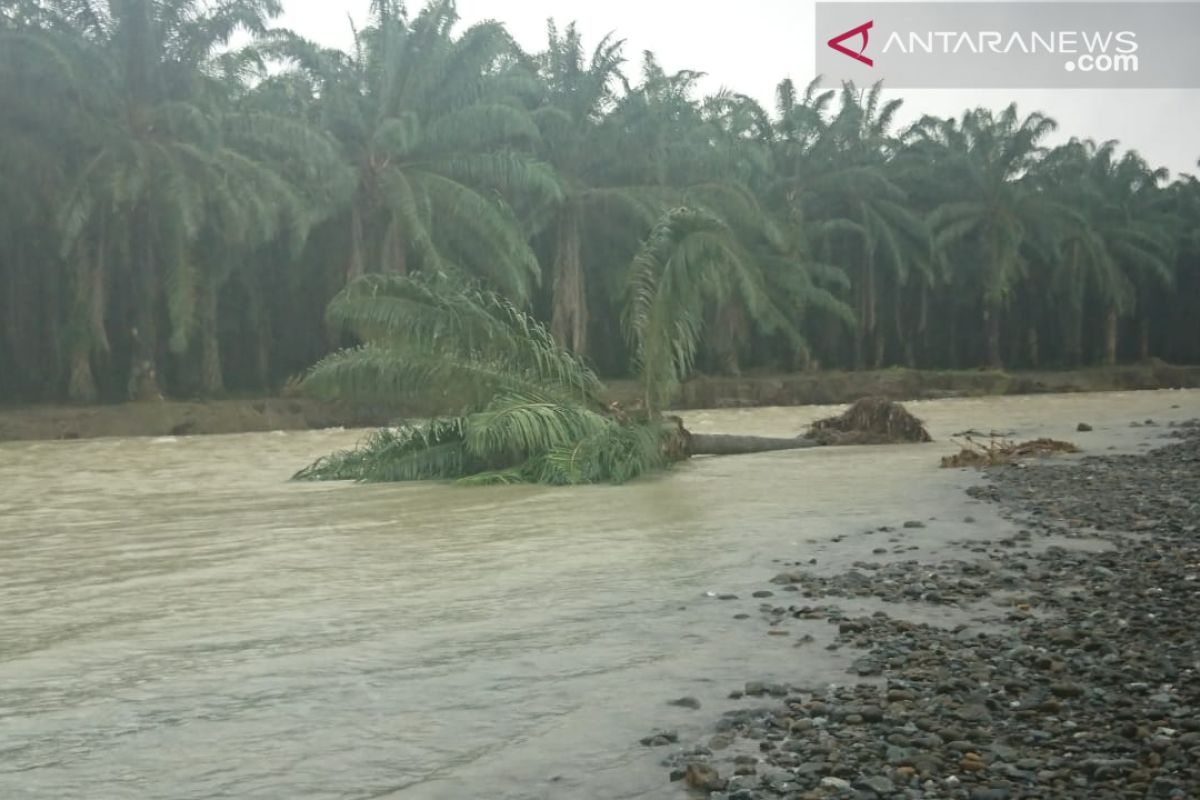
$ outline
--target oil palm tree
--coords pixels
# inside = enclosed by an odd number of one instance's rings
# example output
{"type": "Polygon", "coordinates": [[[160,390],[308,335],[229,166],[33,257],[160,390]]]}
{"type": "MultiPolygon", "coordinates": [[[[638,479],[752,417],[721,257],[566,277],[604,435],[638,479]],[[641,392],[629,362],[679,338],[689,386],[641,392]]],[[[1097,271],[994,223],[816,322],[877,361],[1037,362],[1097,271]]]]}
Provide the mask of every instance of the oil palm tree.
{"type": "Polygon", "coordinates": [[[852,312],[812,279],[802,255],[795,251],[750,194],[725,184],[693,188],[688,194],[691,204],[668,211],[655,227],[630,266],[625,311],[625,327],[635,355],[635,363],[642,380],[645,407],[652,414],[664,409],[680,383],[687,378],[710,329],[716,324],[723,328],[708,342],[720,345],[728,336],[747,335],[751,326],[758,334],[782,336],[794,350],[805,351],[809,347],[801,332],[801,317],[807,308],[817,306],[850,319],[852,312]]]}
{"type": "Polygon", "coordinates": [[[550,271],[549,304],[550,329],[556,338],[571,350],[585,356],[589,351],[589,329],[592,318],[590,295],[596,292],[594,284],[611,289],[614,285],[612,274],[588,277],[597,265],[591,255],[612,253],[604,240],[620,242],[631,251],[653,223],[662,207],[643,190],[653,182],[646,177],[629,177],[628,172],[613,168],[622,144],[620,124],[603,124],[618,101],[617,89],[626,82],[621,70],[623,42],[608,36],[600,40],[589,56],[584,49],[582,37],[573,23],[560,32],[552,20],[548,25],[548,48],[535,56],[541,98],[534,114],[543,139],[541,152],[563,180],[564,194],[545,227],[544,239],[550,271]]]}
{"type": "Polygon", "coordinates": [[[1175,235],[1175,289],[1169,293],[1161,291],[1148,293],[1140,310],[1143,318],[1153,313],[1158,321],[1159,340],[1152,344],[1150,326],[1142,324],[1139,348],[1142,359],[1148,358],[1152,352],[1161,353],[1163,357],[1178,363],[1194,363],[1200,360],[1200,257],[1200,228],[1195,221],[1200,218],[1200,182],[1194,175],[1186,174],[1178,177],[1164,192],[1165,207],[1173,220],[1175,235]]]}
{"type": "Polygon", "coordinates": [[[1172,289],[1174,283],[1175,219],[1164,204],[1160,185],[1169,177],[1166,168],[1153,169],[1136,152],[1130,151],[1102,172],[1101,190],[1106,200],[1099,215],[1099,228],[1108,254],[1131,287],[1131,302],[1123,305],[1110,301],[1106,310],[1104,364],[1115,365],[1118,354],[1118,315],[1136,311],[1139,318],[1140,355],[1144,359],[1148,357],[1149,328],[1153,313],[1149,307],[1151,298],[1156,291],[1172,289]]]}
{"type": "Polygon", "coordinates": [[[0,372],[4,389],[32,400],[55,396],[61,388],[64,356],[71,400],[90,401],[97,397],[90,356],[106,352],[103,303],[92,300],[104,287],[104,266],[88,259],[64,258],[55,219],[71,189],[72,174],[82,166],[83,154],[78,104],[71,83],[63,78],[70,66],[55,56],[72,45],[70,33],[48,27],[48,8],[31,2],[6,5],[0,19],[0,104],[5,110],[0,117],[0,298],[0,372]]]}
{"type": "MultiPolygon", "coordinates": [[[[121,2],[53,2],[45,5],[35,57],[52,66],[56,94],[72,99],[71,122],[82,152],[71,189],[59,207],[57,226],[63,249],[76,266],[78,284],[94,306],[103,308],[107,264],[122,270],[107,280],[126,290],[128,323],[117,330],[129,353],[128,386],[130,397],[160,397],[166,345],[179,354],[186,349],[196,310],[197,287],[201,287],[194,245],[207,226],[225,247],[258,226],[260,235],[272,235],[266,220],[289,213],[291,195],[277,174],[236,148],[250,139],[288,147],[288,158],[306,161],[315,172],[335,159],[330,145],[289,120],[233,113],[223,104],[217,78],[220,64],[248,57],[243,53],[216,54],[240,29],[261,34],[278,7],[272,2],[249,0],[210,7],[193,0],[125,0],[121,2]],[[209,224],[224,206],[221,225],[209,224]]],[[[71,394],[78,397],[93,395],[83,335],[73,348],[71,394]]],[[[89,313],[92,342],[104,343],[102,320],[89,313]]]]}
{"type": "Polygon", "coordinates": [[[315,101],[312,118],[337,137],[356,172],[354,196],[344,215],[345,280],[370,272],[405,274],[414,269],[451,270],[476,276],[518,302],[525,302],[540,279],[539,265],[527,242],[528,232],[513,210],[519,202],[541,207],[558,201],[562,192],[553,171],[530,154],[541,138],[537,127],[523,107],[519,92],[530,90],[517,78],[514,45],[502,25],[482,22],[454,36],[457,13],[452,0],[436,0],[411,17],[397,0],[374,0],[371,26],[355,33],[353,54],[324,49],[293,37],[283,37],[272,50],[295,67],[294,79],[307,81],[315,101]]]}
{"type": "MultiPolygon", "coordinates": [[[[881,308],[900,296],[899,290],[913,278],[928,282],[931,272],[931,239],[924,219],[913,210],[890,162],[897,144],[890,131],[901,100],[883,101],[881,83],[862,91],[849,82],[842,87],[838,111],[826,120],[823,115],[831,94],[818,95],[815,82],[806,89],[803,103],[797,104],[790,84],[780,85],[779,159],[784,166],[780,183],[774,190],[810,225],[810,237],[823,261],[844,265],[852,285],[857,321],[853,360],[858,368],[868,364],[867,343],[873,348],[869,363],[881,367],[885,357],[887,333],[883,325],[881,308]]],[[[903,310],[897,302],[890,310],[901,328],[903,310]]]]}
{"type": "Polygon", "coordinates": [[[1014,290],[1027,271],[1027,248],[1054,239],[1053,228],[1064,225],[1065,209],[1042,192],[1029,174],[1043,152],[1040,143],[1055,127],[1054,121],[1037,112],[1021,118],[1014,103],[997,114],[981,108],[965,113],[960,121],[925,119],[911,130],[909,137],[926,154],[938,149],[945,177],[955,189],[929,216],[938,256],[958,266],[953,281],[977,298],[987,367],[997,368],[1002,364],[1001,317],[1014,290]]]}
{"type": "Polygon", "coordinates": [[[1151,170],[1135,152],[1117,156],[1117,143],[1075,139],[1049,152],[1037,171],[1048,192],[1069,209],[1068,226],[1061,232],[1056,255],[1058,293],[1068,311],[1067,356],[1072,365],[1081,363],[1085,298],[1093,296],[1102,310],[1103,332],[1102,363],[1115,364],[1118,351],[1118,319],[1136,308],[1140,296],[1144,296],[1154,285],[1169,286],[1172,280],[1170,219],[1159,201],[1158,186],[1166,174],[1151,170]]]}

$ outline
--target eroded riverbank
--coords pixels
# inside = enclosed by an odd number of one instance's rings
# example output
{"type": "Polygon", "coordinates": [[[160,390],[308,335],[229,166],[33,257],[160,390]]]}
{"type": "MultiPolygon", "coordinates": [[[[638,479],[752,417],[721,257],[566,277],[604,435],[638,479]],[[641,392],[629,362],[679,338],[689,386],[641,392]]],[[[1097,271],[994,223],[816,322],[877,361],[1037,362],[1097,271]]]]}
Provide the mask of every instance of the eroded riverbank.
{"type": "MultiPolygon", "coordinates": [[[[684,383],[674,406],[679,409],[753,408],[850,403],[863,397],[878,396],[904,401],[942,398],[1200,388],[1200,366],[1177,366],[1156,362],[1074,370],[1010,373],[998,371],[969,370],[951,371],[902,369],[848,372],[816,372],[719,378],[696,377],[684,383]]],[[[393,409],[324,403],[302,397],[255,397],[206,401],[179,400],[87,406],[0,407],[0,441],[64,440],[142,436],[181,436],[379,426],[405,416],[426,417],[445,412],[444,408],[393,409]]],[[[643,393],[637,382],[616,380],[608,384],[608,397],[624,404],[637,404],[643,393]]]]}
{"type": "MultiPolygon", "coordinates": [[[[214,796],[535,800],[684,797],[659,764],[666,751],[637,743],[655,724],[676,729],[684,742],[705,741],[744,682],[846,683],[851,649],[826,650],[838,631],[824,620],[810,620],[815,642],[797,649],[800,635],[770,636],[753,591],[784,591],[766,580],[799,560],[835,577],[861,560],[962,558],[956,541],[1009,539],[1016,531],[991,505],[966,494],[976,475],[937,468],[955,433],[971,428],[1075,439],[1089,452],[1137,452],[1165,429],[1130,428],[1131,420],[1179,421],[1200,414],[1200,393],[1184,391],[930,401],[911,404],[938,441],[916,446],[831,448],[695,461],[662,477],[621,487],[463,489],[438,485],[374,486],[287,483],[295,468],[362,435],[346,431],[0,444],[0,796],[29,798],[124,797],[197,800],[214,796]],[[883,526],[905,531],[896,543],[858,533],[883,526]],[[685,695],[701,701],[699,710],[666,704],[685,695]],[[904,547],[901,554],[872,555],[878,547],[904,547]],[[1080,420],[1096,430],[1076,435],[1080,420]]],[[[782,436],[839,408],[727,409],[686,415],[695,430],[782,436]]],[[[912,603],[915,621],[935,623],[971,617],[944,604],[912,603]]],[[[886,607],[875,597],[836,601],[856,617],[886,607]]]]}

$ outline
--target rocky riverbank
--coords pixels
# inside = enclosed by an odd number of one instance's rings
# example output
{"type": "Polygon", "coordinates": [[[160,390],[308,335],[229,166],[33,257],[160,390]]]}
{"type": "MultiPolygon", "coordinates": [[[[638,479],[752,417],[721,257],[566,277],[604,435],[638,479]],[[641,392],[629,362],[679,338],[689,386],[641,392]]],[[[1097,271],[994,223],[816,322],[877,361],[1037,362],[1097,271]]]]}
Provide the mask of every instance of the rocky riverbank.
{"type": "MultiPolygon", "coordinates": [[[[754,594],[764,602],[746,621],[782,635],[799,620],[824,620],[837,631],[828,648],[852,653],[845,685],[807,685],[802,674],[790,685],[749,682],[731,695],[733,706],[707,741],[680,745],[673,731],[653,731],[642,744],[660,748],[671,779],[715,800],[825,799],[1025,800],[1200,797],[1200,424],[1194,421],[1164,431],[1171,437],[1147,455],[1093,456],[1064,463],[1030,461],[991,469],[972,495],[997,505],[1017,526],[1007,539],[960,541],[956,557],[935,561],[864,561],[835,576],[820,573],[808,562],[794,563],[754,594]],[[942,626],[910,621],[914,607],[944,616],[942,626]],[[874,602],[881,610],[865,616],[841,609],[874,602]]],[[[903,526],[870,532],[894,545],[875,549],[875,555],[903,553],[903,526]]],[[[797,646],[819,646],[806,634],[797,646]]]]}

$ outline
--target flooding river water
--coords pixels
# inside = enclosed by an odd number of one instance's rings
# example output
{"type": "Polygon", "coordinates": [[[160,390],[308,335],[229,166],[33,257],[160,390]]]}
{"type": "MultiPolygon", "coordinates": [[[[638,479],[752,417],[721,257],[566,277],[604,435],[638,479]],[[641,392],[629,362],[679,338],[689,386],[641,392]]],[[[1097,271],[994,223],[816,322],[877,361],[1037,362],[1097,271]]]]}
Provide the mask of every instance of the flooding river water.
{"type": "MultiPolygon", "coordinates": [[[[975,473],[937,469],[952,434],[970,428],[1074,439],[1092,452],[1143,447],[1159,430],[1129,427],[1133,420],[1165,422],[1200,416],[1200,391],[947,400],[909,404],[939,440],[933,445],[833,448],[692,461],[665,475],[623,487],[466,489],[440,485],[295,484],[287,476],[318,455],[352,444],[362,432],[337,431],[0,444],[0,798],[399,798],[524,800],[534,798],[675,798],[683,794],[637,739],[659,725],[697,736],[730,704],[721,698],[747,680],[844,681],[845,658],[765,633],[764,626],[732,618],[758,609],[751,597],[780,567],[772,561],[817,558],[822,568],[839,569],[871,552],[862,530],[918,518],[928,522],[910,541],[927,557],[950,539],[994,536],[1008,527],[962,492],[975,473]],[[684,694],[704,701],[699,712],[665,705],[684,694]],[[1075,434],[1079,420],[1096,426],[1093,433],[1075,434]],[[738,601],[720,601],[707,593],[737,593],[738,601]]],[[[687,413],[693,430],[790,435],[831,409],[808,407],[687,413]]]]}

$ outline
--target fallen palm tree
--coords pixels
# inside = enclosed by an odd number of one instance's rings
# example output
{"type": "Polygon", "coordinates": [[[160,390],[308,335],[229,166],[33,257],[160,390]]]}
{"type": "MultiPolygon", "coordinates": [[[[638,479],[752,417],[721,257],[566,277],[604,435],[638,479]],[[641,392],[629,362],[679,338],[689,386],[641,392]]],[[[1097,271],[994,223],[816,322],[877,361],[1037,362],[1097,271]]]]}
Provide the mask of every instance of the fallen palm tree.
{"type": "Polygon", "coordinates": [[[943,457],[940,465],[945,468],[974,467],[978,468],[1010,464],[1023,458],[1051,456],[1055,454],[1079,452],[1079,448],[1072,443],[1048,438],[1043,438],[1017,443],[1004,439],[993,438],[986,442],[978,442],[968,436],[963,444],[959,453],[943,457]]]}
{"type": "Polygon", "coordinates": [[[543,483],[556,485],[624,481],[648,471],[664,468],[678,456],[670,448],[674,426],[662,419],[624,417],[601,402],[602,384],[583,361],[559,345],[544,326],[503,298],[447,278],[370,275],[353,282],[334,299],[327,313],[330,323],[352,332],[366,344],[333,354],[315,365],[302,380],[301,389],[322,398],[378,403],[458,404],[454,413],[441,418],[380,429],[355,448],[321,458],[295,475],[300,480],[397,481],[451,479],[477,484],[543,483]]]}
{"type": "Polygon", "coordinates": [[[624,481],[696,455],[731,455],[860,442],[929,440],[919,422],[896,404],[880,400],[859,401],[839,418],[818,423],[805,437],[783,438],[690,433],[677,417],[665,417],[646,408],[632,411],[602,402],[600,381],[583,361],[559,345],[541,323],[498,296],[441,278],[370,275],[352,283],[334,299],[327,314],[331,323],[352,332],[366,344],[332,354],[310,369],[300,388],[325,399],[420,404],[454,397],[459,407],[454,414],[433,420],[395,425],[372,433],[357,447],[322,458],[294,475],[299,480],[397,481],[451,479],[474,484],[540,483],[558,485],[624,481]]]}

